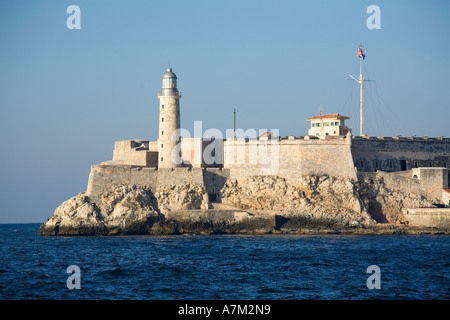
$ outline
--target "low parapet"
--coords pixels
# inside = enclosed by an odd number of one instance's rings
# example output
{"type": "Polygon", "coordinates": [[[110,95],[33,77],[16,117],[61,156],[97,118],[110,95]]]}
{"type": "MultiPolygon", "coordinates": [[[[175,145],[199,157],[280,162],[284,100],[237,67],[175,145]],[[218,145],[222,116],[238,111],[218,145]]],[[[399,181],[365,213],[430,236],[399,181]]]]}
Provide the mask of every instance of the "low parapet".
{"type": "Polygon", "coordinates": [[[413,137],[391,136],[370,136],[365,135],[361,136],[353,136],[352,138],[355,140],[371,140],[375,141],[379,140],[384,141],[382,140],[389,141],[429,141],[446,142],[450,142],[450,138],[442,137],[417,137],[413,136],[413,137]]]}

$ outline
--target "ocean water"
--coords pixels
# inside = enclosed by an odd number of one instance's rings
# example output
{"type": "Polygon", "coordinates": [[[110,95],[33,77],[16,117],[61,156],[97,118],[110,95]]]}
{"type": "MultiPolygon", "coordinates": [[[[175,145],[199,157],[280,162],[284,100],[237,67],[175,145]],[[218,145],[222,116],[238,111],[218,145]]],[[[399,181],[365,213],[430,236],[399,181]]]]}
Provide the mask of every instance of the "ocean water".
{"type": "Polygon", "coordinates": [[[446,236],[383,235],[373,236],[350,236],[336,235],[318,236],[274,235],[252,236],[234,235],[190,236],[69,237],[41,237],[37,233],[40,224],[2,224],[0,228],[0,299],[67,299],[71,300],[122,299],[178,300],[182,299],[269,300],[288,300],[311,299],[329,300],[366,299],[450,299],[450,238],[446,236]],[[67,268],[73,265],[79,266],[79,289],[69,289],[67,285],[68,279],[76,274],[67,273],[67,268]],[[367,268],[373,265],[378,266],[379,273],[367,273],[367,268]],[[379,288],[369,289],[367,283],[370,276],[370,283],[379,283],[379,288]]]}

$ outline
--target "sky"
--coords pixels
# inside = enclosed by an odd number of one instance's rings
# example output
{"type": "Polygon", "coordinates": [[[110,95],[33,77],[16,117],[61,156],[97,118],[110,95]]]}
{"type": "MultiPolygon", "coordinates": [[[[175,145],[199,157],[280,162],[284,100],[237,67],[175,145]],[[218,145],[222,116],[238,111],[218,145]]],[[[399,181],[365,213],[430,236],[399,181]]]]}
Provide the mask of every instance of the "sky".
{"type": "Polygon", "coordinates": [[[237,128],[267,130],[278,129],[281,136],[305,136],[309,127],[307,118],[321,113],[340,113],[350,117],[346,124],[359,134],[359,87],[348,75],[359,76],[358,48],[362,43],[365,56],[362,69],[365,78],[375,80],[364,85],[365,133],[372,136],[409,136],[450,137],[450,87],[449,82],[450,58],[450,1],[381,1],[347,0],[339,1],[239,0],[215,1],[183,0],[159,1],[43,0],[39,1],[1,0],[0,9],[0,223],[38,223],[46,221],[61,203],[86,190],[91,165],[111,160],[115,140],[142,139],[153,141],[157,139],[159,103],[157,95],[161,90],[161,77],[169,66],[178,76],[178,87],[182,94],[180,103],[182,127],[193,133],[194,121],[202,121],[203,130],[215,127],[223,132],[233,127],[233,108],[237,109],[237,128]],[[73,11],[66,12],[70,4],[80,7],[80,29],[68,29],[67,22],[73,11]],[[374,22],[370,5],[378,5],[380,29],[368,29],[367,21],[374,22]]]}

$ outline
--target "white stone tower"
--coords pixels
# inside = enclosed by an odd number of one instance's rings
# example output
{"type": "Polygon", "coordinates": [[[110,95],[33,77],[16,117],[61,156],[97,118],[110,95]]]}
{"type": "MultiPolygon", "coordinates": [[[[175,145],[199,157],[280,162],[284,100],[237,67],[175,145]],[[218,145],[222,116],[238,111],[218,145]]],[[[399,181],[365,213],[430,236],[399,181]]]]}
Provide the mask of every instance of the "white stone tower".
{"type": "Polygon", "coordinates": [[[175,168],[181,164],[181,155],[180,132],[176,129],[180,129],[180,116],[179,99],[182,97],[177,88],[177,77],[169,67],[162,77],[162,93],[158,94],[158,98],[160,99],[160,108],[158,148],[158,168],[175,168]]]}

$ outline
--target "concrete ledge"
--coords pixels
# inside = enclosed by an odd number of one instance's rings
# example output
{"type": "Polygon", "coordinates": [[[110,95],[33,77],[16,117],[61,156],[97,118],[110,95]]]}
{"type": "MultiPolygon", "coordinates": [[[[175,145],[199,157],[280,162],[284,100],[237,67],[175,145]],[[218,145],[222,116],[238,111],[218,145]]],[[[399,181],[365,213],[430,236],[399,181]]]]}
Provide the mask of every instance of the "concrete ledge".
{"type": "Polygon", "coordinates": [[[450,228],[450,208],[418,208],[414,209],[403,209],[402,211],[404,219],[408,224],[413,225],[430,227],[443,228],[450,228]]]}

